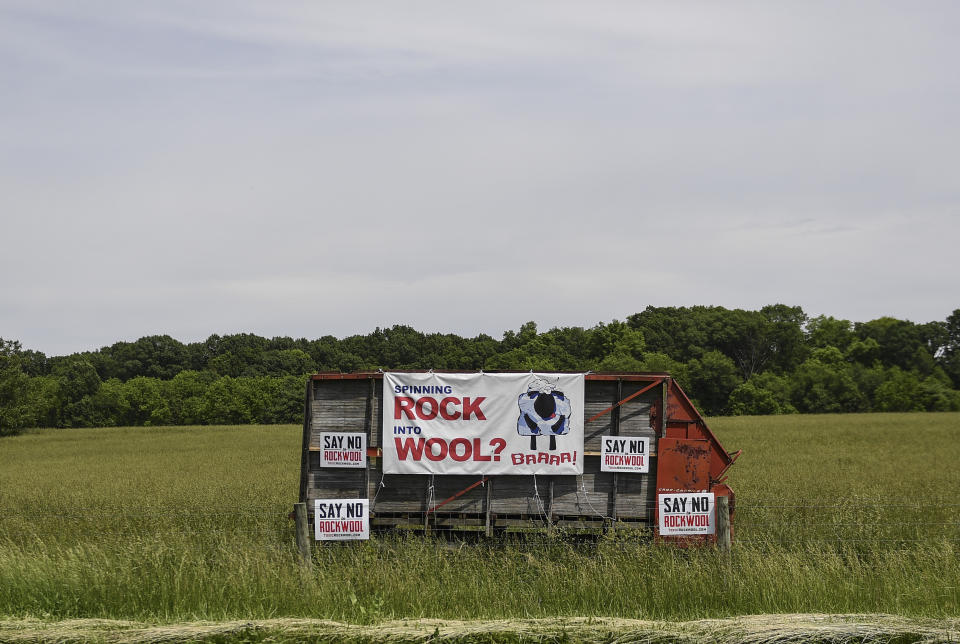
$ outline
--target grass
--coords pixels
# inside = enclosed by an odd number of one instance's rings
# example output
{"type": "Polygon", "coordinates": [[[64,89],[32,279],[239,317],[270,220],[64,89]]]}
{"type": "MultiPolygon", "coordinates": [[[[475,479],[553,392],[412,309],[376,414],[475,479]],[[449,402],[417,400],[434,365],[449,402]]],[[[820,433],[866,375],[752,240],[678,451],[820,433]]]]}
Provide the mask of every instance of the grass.
{"type": "Polygon", "coordinates": [[[736,546],[729,556],[710,550],[663,548],[615,531],[593,545],[546,538],[530,543],[451,544],[414,537],[394,537],[319,549],[313,574],[305,574],[297,561],[288,513],[297,496],[300,432],[297,426],[43,430],[0,440],[0,615],[23,619],[109,618],[159,623],[199,620],[315,618],[353,624],[377,624],[401,618],[520,620],[599,615],[644,620],[689,620],[769,613],[887,613],[916,618],[950,618],[960,613],[960,414],[873,414],[869,415],[718,418],[710,421],[726,448],[744,448],[743,458],[731,469],[731,485],[737,493],[736,546]]]}

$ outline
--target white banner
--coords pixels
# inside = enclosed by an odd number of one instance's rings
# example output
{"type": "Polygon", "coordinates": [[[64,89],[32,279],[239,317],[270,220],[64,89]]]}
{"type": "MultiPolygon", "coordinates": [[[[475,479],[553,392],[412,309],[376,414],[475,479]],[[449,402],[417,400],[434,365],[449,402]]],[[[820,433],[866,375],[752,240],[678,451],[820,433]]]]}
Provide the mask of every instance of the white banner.
{"type": "Polygon", "coordinates": [[[680,535],[715,534],[715,495],[711,492],[694,492],[692,493],[658,494],[659,514],[659,526],[661,535],[680,535]]]}
{"type": "Polygon", "coordinates": [[[383,473],[391,474],[583,474],[584,374],[385,373],[383,380],[383,473]]]}
{"type": "Polygon", "coordinates": [[[315,499],[315,539],[323,541],[332,540],[364,540],[369,539],[369,499],[315,499]]]}
{"type": "Polygon", "coordinates": [[[366,435],[362,433],[328,432],[320,433],[321,441],[320,464],[321,468],[365,468],[367,463],[366,450],[366,435]]]}
{"type": "Polygon", "coordinates": [[[644,473],[649,472],[649,439],[644,437],[610,436],[601,436],[601,472],[627,472],[644,473]]]}

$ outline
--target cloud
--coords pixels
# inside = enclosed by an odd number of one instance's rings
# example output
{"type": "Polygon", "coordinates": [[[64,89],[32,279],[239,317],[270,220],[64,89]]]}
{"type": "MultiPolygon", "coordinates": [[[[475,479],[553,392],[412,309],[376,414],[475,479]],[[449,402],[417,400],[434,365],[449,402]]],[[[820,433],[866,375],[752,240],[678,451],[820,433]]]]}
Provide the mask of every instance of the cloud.
{"type": "Polygon", "coordinates": [[[340,5],[308,3],[63,3],[10,1],[0,12],[0,209],[6,244],[0,259],[0,334],[55,354],[161,331],[190,340],[229,330],[296,335],[349,334],[404,321],[429,330],[497,334],[533,318],[542,326],[595,323],[656,305],[713,304],[754,308],[779,300],[851,320],[890,314],[920,320],[941,319],[958,304],[949,300],[959,266],[949,242],[960,232],[952,158],[960,140],[955,4],[825,3],[605,3],[340,5]]]}

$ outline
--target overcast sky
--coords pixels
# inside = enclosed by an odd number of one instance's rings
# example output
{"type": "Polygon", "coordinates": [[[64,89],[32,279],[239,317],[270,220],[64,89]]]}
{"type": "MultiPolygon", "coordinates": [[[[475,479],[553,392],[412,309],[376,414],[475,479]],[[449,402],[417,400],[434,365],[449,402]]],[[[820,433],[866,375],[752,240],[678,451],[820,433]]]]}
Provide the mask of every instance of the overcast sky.
{"type": "Polygon", "coordinates": [[[943,319],[960,305],[960,70],[959,2],[496,2],[364,3],[205,1],[128,2],[0,0],[0,335],[54,356],[160,333],[188,342],[237,331],[298,337],[343,336],[401,323],[423,330],[494,335],[533,319],[543,329],[621,319],[648,306],[716,305],[754,309],[777,301],[856,321],[889,315],[921,322],[943,319]]]}

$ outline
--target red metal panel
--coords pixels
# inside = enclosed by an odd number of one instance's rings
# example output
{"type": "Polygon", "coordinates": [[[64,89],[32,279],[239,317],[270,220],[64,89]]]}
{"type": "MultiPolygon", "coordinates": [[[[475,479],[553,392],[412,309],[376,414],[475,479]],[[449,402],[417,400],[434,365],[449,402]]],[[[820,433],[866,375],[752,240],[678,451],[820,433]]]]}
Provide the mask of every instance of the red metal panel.
{"type": "Polygon", "coordinates": [[[658,492],[676,492],[709,491],[711,486],[710,467],[711,447],[709,441],[672,438],[666,437],[658,440],[657,463],[657,484],[658,492]]]}
{"type": "Polygon", "coordinates": [[[705,440],[710,443],[710,475],[715,482],[720,479],[725,471],[731,466],[735,458],[726,452],[689,399],[675,380],[671,380],[668,393],[667,414],[668,435],[676,437],[679,433],[678,428],[686,427],[686,438],[705,440]]]}
{"type": "Polygon", "coordinates": [[[666,432],[666,437],[680,439],[687,439],[687,429],[686,425],[674,425],[672,426],[668,426],[666,432]]]}
{"type": "MultiPolygon", "coordinates": [[[[664,437],[658,440],[657,467],[657,498],[655,514],[655,525],[660,526],[659,493],[712,491],[710,474],[712,449],[710,441],[693,439],[664,437]]],[[[716,535],[666,536],[661,538],[658,527],[656,534],[658,539],[687,547],[716,541],[716,535]]]]}

